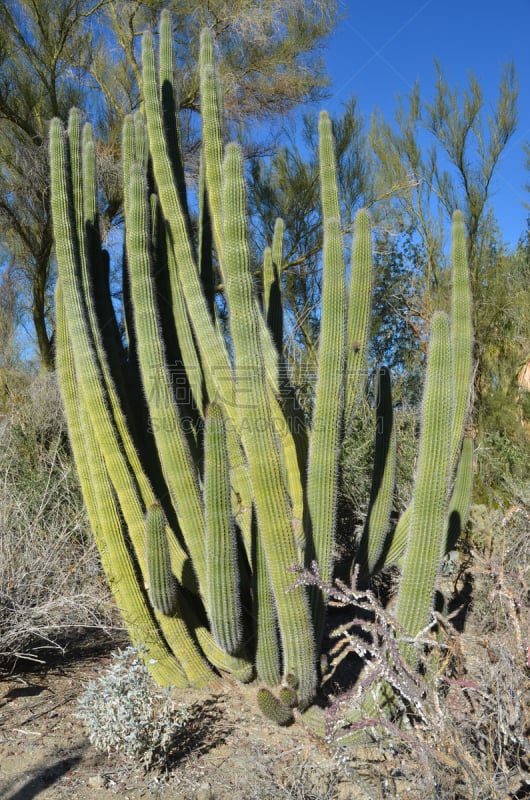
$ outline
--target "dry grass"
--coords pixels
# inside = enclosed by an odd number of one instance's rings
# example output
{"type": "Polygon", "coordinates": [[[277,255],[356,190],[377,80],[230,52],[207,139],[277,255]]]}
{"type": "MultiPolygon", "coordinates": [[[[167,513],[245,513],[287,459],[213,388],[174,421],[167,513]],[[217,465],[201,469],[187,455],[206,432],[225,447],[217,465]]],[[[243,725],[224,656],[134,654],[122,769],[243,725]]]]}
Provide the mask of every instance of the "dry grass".
{"type": "Polygon", "coordinates": [[[116,622],[108,589],[102,577],[98,554],[90,533],[72,461],[68,453],[60,400],[53,376],[46,376],[34,382],[24,397],[4,420],[0,432],[0,660],[5,666],[17,659],[45,660],[50,651],[62,649],[82,630],[103,628],[116,622]]]}

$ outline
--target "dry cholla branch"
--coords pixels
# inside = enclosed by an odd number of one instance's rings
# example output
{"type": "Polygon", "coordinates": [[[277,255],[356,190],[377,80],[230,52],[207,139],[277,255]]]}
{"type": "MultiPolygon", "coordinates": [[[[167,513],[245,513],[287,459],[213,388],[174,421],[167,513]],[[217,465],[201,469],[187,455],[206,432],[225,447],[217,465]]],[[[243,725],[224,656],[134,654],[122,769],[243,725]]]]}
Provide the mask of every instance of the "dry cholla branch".
{"type": "MultiPolygon", "coordinates": [[[[330,637],[338,641],[331,647],[329,670],[323,680],[324,684],[330,682],[340,665],[348,655],[353,654],[361,658],[365,665],[362,675],[354,689],[341,696],[339,706],[343,711],[359,703],[369,690],[379,695],[381,685],[386,685],[390,687],[399,712],[412,714],[425,724],[432,718],[432,710],[426,711],[425,707],[427,688],[419,673],[410,667],[400,649],[403,644],[411,643],[421,649],[424,645],[446,647],[426,635],[436,623],[434,616],[432,623],[412,640],[395,619],[381,604],[377,597],[370,589],[358,588],[358,566],[354,571],[349,586],[338,578],[333,585],[325,584],[320,577],[317,564],[313,562],[311,570],[295,568],[299,576],[295,585],[316,586],[326,595],[330,606],[342,608],[352,607],[352,617],[330,633],[330,637]]],[[[373,727],[374,720],[365,720],[360,727],[373,727]]],[[[338,707],[333,715],[340,724],[338,707]]],[[[379,719],[375,723],[386,725],[386,718],[379,719]]]]}
{"type": "Polygon", "coordinates": [[[351,609],[351,618],[330,634],[338,641],[331,647],[329,672],[324,679],[327,686],[348,654],[361,657],[364,667],[353,689],[329,697],[332,706],[326,709],[328,742],[336,748],[342,768],[358,780],[366,752],[366,737],[359,739],[359,732],[366,731],[381,756],[370,758],[370,782],[383,779],[391,797],[400,797],[400,786],[415,787],[416,796],[471,797],[492,800],[527,796],[530,752],[528,712],[529,686],[524,644],[529,644],[523,619],[527,613],[528,577],[527,559],[520,560],[520,547],[525,537],[515,535],[504,549],[499,563],[486,565],[476,553],[474,559],[474,602],[469,612],[471,632],[458,633],[448,618],[433,613],[433,623],[414,640],[420,660],[420,671],[414,672],[401,656],[400,645],[410,641],[391,614],[383,608],[372,590],[358,588],[356,571],[349,586],[340,580],[332,586],[324,584],[314,563],[311,570],[297,568],[297,585],[316,586],[328,597],[330,606],[351,609]],[[386,684],[394,701],[394,718],[370,711],[363,716],[362,701],[370,691],[381,707],[386,684]],[[487,626],[488,637],[476,636],[481,627],[487,626]],[[500,644],[494,654],[487,645],[489,641],[500,644]],[[437,625],[436,640],[427,635],[433,626],[437,625]]]}

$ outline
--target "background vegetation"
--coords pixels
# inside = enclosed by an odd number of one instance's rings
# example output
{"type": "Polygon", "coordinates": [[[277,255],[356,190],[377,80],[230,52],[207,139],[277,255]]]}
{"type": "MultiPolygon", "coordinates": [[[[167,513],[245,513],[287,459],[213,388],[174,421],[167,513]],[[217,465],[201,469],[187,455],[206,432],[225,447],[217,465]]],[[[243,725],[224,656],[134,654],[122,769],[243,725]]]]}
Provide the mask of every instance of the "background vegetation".
{"type": "MultiPolygon", "coordinates": [[[[210,2],[183,0],[168,3],[112,0],[4,0],[0,5],[0,576],[0,660],[9,665],[16,659],[45,658],[49,647],[65,647],[77,631],[100,627],[110,632],[119,624],[101,575],[72,464],[54,374],[54,258],[50,216],[47,131],[51,117],[65,118],[74,104],[96,125],[101,186],[102,227],[114,253],[120,253],[122,215],[119,138],[123,116],[143,106],[138,60],[139,35],[147,27],[155,27],[162,4],[174,12],[181,120],[190,186],[195,185],[198,142],[198,85],[195,67],[200,27],[212,27],[225,88],[228,125],[246,146],[253,255],[258,284],[263,247],[271,241],[276,216],[286,220],[286,280],[290,340],[288,354],[302,396],[310,403],[319,327],[321,225],[318,192],[316,140],[317,118],[309,103],[325,94],[326,74],[320,48],[338,20],[336,4],[317,0],[210,2]],[[304,107],[302,130],[285,126],[287,113],[304,107]],[[259,122],[259,139],[248,136],[249,122],[259,122]]],[[[496,592],[497,635],[506,643],[506,619],[528,600],[528,550],[530,431],[530,224],[514,249],[507,249],[495,219],[490,189],[502,154],[517,129],[517,95],[515,71],[506,68],[491,111],[473,77],[462,91],[452,88],[439,67],[436,92],[429,103],[418,88],[398,106],[393,121],[378,115],[367,121],[353,97],[334,121],[344,230],[349,233],[356,209],[369,206],[375,222],[376,291],[372,317],[371,367],[385,362],[393,371],[399,447],[396,512],[406,506],[413,477],[417,413],[428,319],[448,302],[447,230],[453,210],[461,207],[466,217],[474,299],[475,361],[473,430],[477,439],[473,514],[460,551],[474,554],[484,598],[484,630],[492,624],[491,592],[496,592]],[[512,530],[506,550],[498,544],[512,530]]],[[[341,503],[354,511],[361,529],[366,511],[372,455],[372,375],[367,375],[366,398],[342,453],[341,503]]],[[[340,529],[339,544],[345,554],[356,530],[340,529]]],[[[484,727],[491,709],[479,708],[484,727]]],[[[510,750],[507,772],[517,758],[510,750]]],[[[484,742],[496,737],[483,729],[484,742]]],[[[511,655],[504,650],[508,674],[511,655]]],[[[521,676],[525,669],[513,655],[521,676]]]]}

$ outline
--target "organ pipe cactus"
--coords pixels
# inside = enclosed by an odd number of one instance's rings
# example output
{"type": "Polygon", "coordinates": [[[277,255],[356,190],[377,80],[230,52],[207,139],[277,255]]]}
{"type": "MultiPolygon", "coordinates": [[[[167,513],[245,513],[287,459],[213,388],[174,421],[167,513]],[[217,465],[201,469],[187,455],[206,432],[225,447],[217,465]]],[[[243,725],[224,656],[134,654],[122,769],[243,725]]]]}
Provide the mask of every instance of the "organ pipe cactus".
{"type": "MultiPolygon", "coordinates": [[[[368,212],[357,212],[350,266],[345,263],[331,121],[324,111],[320,118],[320,166],[324,232],[322,305],[318,371],[311,419],[306,419],[285,376],[282,306],[283,221],[277,221],[273,243],[264,255],[262,304],[250,268],[243,157],[238,145],[223,143],[222,96],[216,74],[210,33],[203,32],[200,57],[203,135],[198,194],[198,230],[192,224],[185,183],[175,98],[170,15],[162,12],[158,70],[151,33],[144,36],[142,54],[144,113],[125,118],[123,134],[125,245],[123,261],[123,317],[126,334],[122,337],[111,298],[108,257],[99,238],[94,140],[89,124],[81,130],[79,112],[72,110],[66,132],[58,119],[50,127],[51,195],[59,279],[57,287],[57,364],[73,449],[89,516],[109,581],[134,643],[147,645],[151,672],[162,685],[206,685],[224,671],[243,681],[258,679],[261,709],[280,722],[291,720],[293,703],[305,709],[317,693],[319,655],[326,614],[325,592],[297,584],[292,568],[317,561],[324,582],[333,580],[339,453],[344,432],[352,419],[365,374],[372,285],[371,230],[368,212]],[[221,286],[228,308],[228,323],[220,325],[214,287],[221,286]]],[[[438,561],[443,550],[439,528],[446,526],[450,487],[458,464],[469,382],[471,330],[463,228],[459,216],[455,221],[453,318],[435,317],[427,382],[429,402],[425,399],[417,487],[411,509],[393,538],[388,534],[394,466],[394,444],[388,372],[381,369],[378,414],[385,428],[379,439],[369,521],[361,549],[367,568],[404,557],[404,581],[399,603],[404,623],[414,634],[429,608],[438,561]],[[422,582],[421,603],[411,602],[413,583],[422,582]],[[440,398],[447,395],[441,428],[440,398]]],[[[454,508],[463,508],[464,476],[456,482],[454,508]]]]}

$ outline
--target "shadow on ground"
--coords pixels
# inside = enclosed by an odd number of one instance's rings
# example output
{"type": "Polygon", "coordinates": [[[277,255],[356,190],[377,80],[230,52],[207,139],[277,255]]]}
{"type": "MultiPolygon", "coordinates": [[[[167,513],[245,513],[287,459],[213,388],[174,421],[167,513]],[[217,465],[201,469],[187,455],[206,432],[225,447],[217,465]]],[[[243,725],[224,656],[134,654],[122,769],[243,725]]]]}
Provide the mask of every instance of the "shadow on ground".
{"type": "Polygon", "coordinates": [[[21,778],[11,780],[8,784],[0,784],[0,796],[5,800],[31,800],[36,797],[43,791],[51,786],[68,772],[74,768],[82,759],[82,753],[86,748],[86,746],[79,748],[77,753],[72,755],[67,758],[61,759],[50,765],[41,768],[37,767],[28,774],[21,778]],[[25,783],[21,784],[25,779],[25,783]]]}

